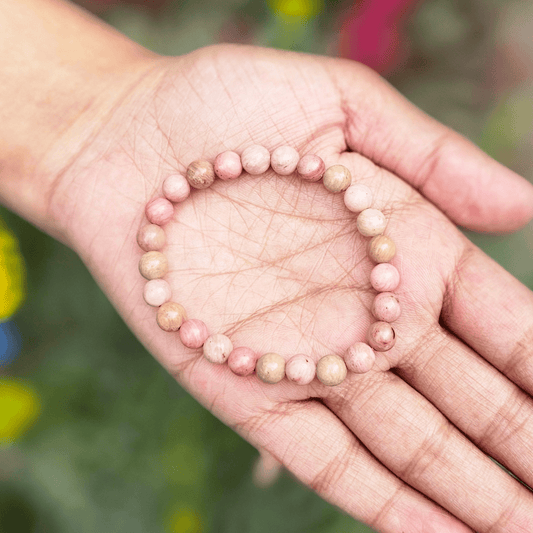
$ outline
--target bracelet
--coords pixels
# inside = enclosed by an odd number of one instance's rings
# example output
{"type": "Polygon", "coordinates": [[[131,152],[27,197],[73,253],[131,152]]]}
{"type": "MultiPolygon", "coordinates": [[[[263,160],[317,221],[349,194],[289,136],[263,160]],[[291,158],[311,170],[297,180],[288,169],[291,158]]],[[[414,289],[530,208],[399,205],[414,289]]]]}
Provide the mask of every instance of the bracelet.
{"type": "Polygon", "coordinates": [[[144,252],[139,262],[139,271],[147,281],[144,287],[143,296],[146,303],[157,309],[156,320],[159,327],[166,332],[178,332],[183,346],[193,349],[203,348],[203,355],[209,361],[216,364],[228,363],[229,368],[238,376],[248,376],[255,372],[264,383],[276,384],[285,377],[296,384],[307,385],[316,377],[326,386],[339,385],[345,378],[348,370],[360,374],[370,371],[375,361],[375,351],[384,352],[395,346],[396,334],[390,323],[398,319],[402,311],[397,297],[393,292],[400,283],[400,275],[397,269],[389,263],[396,254],[395,242],[383,234],[386,226],[386,219],[382,212],[372,207],[372,192],[365,184],[352,184],[351,172],[343,165],[335,165],[325,169],[324,161],[316,155],[307,154],[301,158],[294,148],[282,145],[271,153],[264,147],[257,144],[246,148],[240,157],[235,151],[226,151],[216,156],[214,164],[202,159],[189,164],[186,175],[176,174],[166,178],[162,186],[163,196],[151,200],[146,206],[145,213],[149,223],[139,230],[136,241],[144,252]],[[366,342],[355,342],[343,356],[332,354],[321,357],[316,365],[311,357],[301,354],[294,355],[287,360],[275,353],[258,354],[248,347],[234,347],[230,339],[222,334],[210,334],[205,322],[195,318],[188,318],[183,306],[171,300],[172,294],[169,283],[162,279],[168,271],[168,260],[160,250],[167,244],[163,226],[173,219],[175,205],[189,198],[192,189],[207,189],[216,179],[229,180],[238,178],[244,171],[251,175],[266,173],[270,166],[276,174],[286,176],[296,172],[303,179],[310,182],[322,181],[327,190],[334,193],[344,192],[344,202],[347,209],[357,214],[356,225],[361,235],[368,237],[367,254],[376,264],[370,273],[370,284],[378,292],[373,301],[371,311],[376,321],[368,329],[366,342]]]}

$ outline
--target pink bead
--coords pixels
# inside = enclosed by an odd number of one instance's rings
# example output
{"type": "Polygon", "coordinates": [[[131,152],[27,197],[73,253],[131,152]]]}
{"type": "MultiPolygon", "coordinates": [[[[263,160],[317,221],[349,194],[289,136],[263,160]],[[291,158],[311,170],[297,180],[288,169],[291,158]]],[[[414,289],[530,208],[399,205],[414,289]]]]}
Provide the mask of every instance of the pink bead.
{"type": "Polygon", "coordinates": [[[344,358],[348,370],[360,374],[365,373],[371,370],[375,361],[375,354],[371,347],[367,344],[362,342],[357,342],[348,349],[344,358]]]}
{"type": "Polygon", "coordinates": [[[246,376],[250,375],[254,372],[256,363],[258,357],[254,351],[247,347],[236,347],[230,354],[228,360],[228,365],[232,372],[239,376],[246,376]]]}
{"type": "Polygon", "coordinates": [[[357,213],[359,213],[371,207],[372,203],[372,192],[368,186],[361,184],[353,184],[347,188],[344,194],[344,202],[348,210],[357,213]]]}
{"type": "Polygon", "coordinates": [[[179,174],[175,174],[167,177],[163,183],[163,193],[168,200],[175,203],[181,202],[185,200],[190,194],[190,186],[187,180],[183,175],[179,174]]]}
{"type": "Polygon", "coordinates": [[[291,381],[299,385],[306,385],[312,382],[316,374],[316,365],[310,357],[302,354],[298,354],[293,356],[287,361],[285,371],[287,378],[291,381]]]}
{"type": "Polygon", "coordinates": [[[241,157],[242,165],[245,171],[252,175],[258,175],[267,171],[270,165],[270,153],[265,147],[258,145],[253,145],[246,148],[243,152],[241,157]]]}
{"type": "Polygon", "coordinates": [[[401,307],[398,299],[394,293],[390,292],[386,292],[382,293],[379,293],[374,299],[372,306],[372,314],[377,320],[387,322],[393,322],[398,319],[401,314],[401,307]]]}
{"type": "Polygon", "coordinates": [[[389,263],[382,263],[375,266],[372,270],[370,276],[370,283],[374,289],[380,292],[387,292],[395,290],[398,286],[400,282],[400,275],[397,269],[389,263]]]}
{"type": "Polygon", "coordinates": [[[313,182],[321,179],[325,171],[325,164],[323,160],[318,156],[313,154],[307,154],[301,158],[297,166],[297,170],[302,179],[313,182]]]}
{"type": "Polygon", "coordinates": [[[158,251],[166,245],[166,236],[163,230],[160,226],[153,224],[148,224],[141,228],[137,236],[137,241],[141,249],[147,252],[150,251],[158,251]]]}
{"type": "Polygon", "coordinates": [[[226,151],[216,156],[214,166],[215,173],[220,179],[224,180],[237,179],[241,174],[243,169],[240,156],[236,153],[232,151],[226,151]]]}
{"type": "Polygon", "coordinates": [[[289,146],[282,146],[277,148],[272,152],[271,159],[271,168],[279,175],[285,176],[292,174],[296,169],[300,158],[298,152],[293,148],[289,146]]]}
{"type": "Polygon", "coordinates": [[[147,282],[144,287],[143,296],[146,303],[151,306],[158,307],[171,299],[171,289],[169,284],[165,280],[159,279],[154,279],[147,282]]]}
{"type": "Polygon", "coordinates": [[[233,349],[232,341],[226,336],[222,334],[215,334],[208,337],[205,341],[203,347],[203,354],[206,359],[212,363],[217,364],[221,364],[225,363],[233,349]]]}
{"type": "Polygon", "coordinates": [[[203,321],[196,319],[190,319],[183,322],[179,331],[180,339],[183,345],[189,348],[196,349],[201,347],[209,336],[207,327],[203,321]]]}
{"type": "Polygon", "coordinates": [[[387,322],[379,321],[381,322],[376,322],[371,325],[367,333],[367,339],[370,346],[375,350],[381,352],[388,351],[394,346],[396,338],[395,337],[395,332],[391,325],[387,322]]]}
{"type": "Polygon", "coordinates": [[[156,198],[148,203],[145,210],[146,216],[149,221],[153,224],[161,226],[165,224],[170,221],[173,217],[174,213],[174,208],[171,202],[165,198],[156,198]]]}

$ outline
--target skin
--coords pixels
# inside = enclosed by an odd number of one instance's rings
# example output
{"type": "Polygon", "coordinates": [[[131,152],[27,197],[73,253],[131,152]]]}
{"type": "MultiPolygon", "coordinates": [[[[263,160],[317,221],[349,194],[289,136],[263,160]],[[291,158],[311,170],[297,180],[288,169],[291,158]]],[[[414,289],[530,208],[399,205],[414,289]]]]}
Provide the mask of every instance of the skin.
{"type": "MultiPolygon", "coordinates": [[[[382,532],[525,532],[533,530],[533,498],[529,490],[498,467],[488,456],[494,457],[525,483],[533,486],[533,369],[532,362],[533,294],[467,240],[453,223],[484,231],[512,231],[533,217],[532,186],[490,159],[465,140],[421,113],[365,67],[344,61],[246,47],[216,46],[177,58],[156,57],[70,6],[50,0],[2,0],[0,86],[0,198],[4,204],[76,250],[133,331],[163,366],[206,407],[260,449],[268,451],[304,483],[347,512],[382,532]],[[379,354],[374,369],[363,376],[350,373],[344,384],[329,389],[316,381],[302,388],[286,381],[273,386],[233,375],[227,366],[213,365],[156,327],[154,310],[143,303],[136,237],[146,203],[160,193],[162,180],[200,157],[211,161],[228,148],[239,152],[254,142],[272,150],[283,143],[321,156],[328,166],[341,163],[374,192],[374,206],[384,212],[399,253],[393,262],[400,270],[402,315],[395,324],[397,343],[387,355],[379,354]]],[[[365,240],[355,230],[355,217],[343,207],[341,196],[327,192],[322,185],[266,173],[198,190],[177,209],[175,220],[166,226],[169,282],[190,317],[204,319],[211,331],[228,335],[235,346],[248,346],[259,353],[276,352],[284,355],[342,353],[352,342],[363,340],[371,318],[370,263],[366,257],[365,240]]]]}

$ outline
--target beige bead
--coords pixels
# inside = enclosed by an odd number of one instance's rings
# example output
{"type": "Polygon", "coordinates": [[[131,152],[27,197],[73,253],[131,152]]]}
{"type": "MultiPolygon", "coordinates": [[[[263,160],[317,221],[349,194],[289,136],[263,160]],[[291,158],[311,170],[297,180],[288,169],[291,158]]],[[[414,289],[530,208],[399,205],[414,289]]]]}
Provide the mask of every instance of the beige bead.
{"type": "Polygon", "coordinates": [[[349,170],[342,165],[335,165],[328,168],[325,172],[323,178],[323,183],[326,188],[331,192],[335,193],[340,192],[346,190],[350,186],[351,182],[351,174],[349,170]]]}
{"type": "Polygon", "coordinates": [[[219,364],[223,364],[228,358],[233,349],[232,341],[227,336],[220,334],[216,334],[208,337],[204,343],[203,348],[203,354],[206,359],[212,363],[219,364]]]}
{"type": "Polygon", "coordinates": [[[187,170],[187,179],[191,187],[198,189],[204,189],[209,187],[215,180],[215,174],[213,165],[209,162],[204,160],[198,160],[190,164],[187,170]]]}
{"type": "Polygon", "coordinates": [[[357,218],[356,225],[362,236],[371,237],[382,234],[386,227],[387,222],[385,217],[381,211],[370,208],[361,212],[357,218]]]}
{"type": "Polygon", "coordinates": [[[367,251],[369,257],[376,263],[386,263],[392,260],[396,253],[396,247],[393,241],[388,237],[384,235],[379,235],[369,241],[367,251]]]}
{"type": "Polygon", "coordinates": [[[158,310],[156,317],[156,321],[161,329],[168,332],[174,332],[179,330],[183,322],[187,318],[185,309],[180,304],[173,302],[165,302],[158,310]]]}
{"type": "Polygon", "coordinates": [[[285,361],[279,354],[273,353],[267,353],[260,357],[256,365],[256,371],[257,375],[263,382],[271,384],[277,383],[283,379],[285,375],[285,361]]]}
{"type": "Polygon", "coordinates": [[[153,224],[149,224],[142,227],[139,231],[137,237],[137,241],[141,249],[147,252],[159,250],[165,246],[166,242],[166,236],[164,230],[160,226],[153,224]]]}
{"type": "Polygon", "coordinates": [[[168,272],[168,261],[166,257],[163,253],[156,251],[151,251],[143,254],[139,262],[139,270],[141,274],[145,279],[150,280],[161,278],[168,272]]]}
{"type": "Polygon", "coordinates": [[[347,372],[347,368],[343,358],[335,354],[331,354],[323,357],[318,361],[316,372],[317,377],[325,386],[335,386],[341,383],[346,378],[347,372]]]}

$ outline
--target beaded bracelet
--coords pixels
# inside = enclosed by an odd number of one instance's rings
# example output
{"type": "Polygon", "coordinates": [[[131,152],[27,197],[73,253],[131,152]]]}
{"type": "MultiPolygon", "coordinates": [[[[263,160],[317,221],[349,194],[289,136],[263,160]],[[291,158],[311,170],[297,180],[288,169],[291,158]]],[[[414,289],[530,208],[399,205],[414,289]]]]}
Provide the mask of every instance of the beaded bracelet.
{"type": "Polygon", "coordinates": [[[255,372],[264,383],[276,384],[285,377],[296,384],[307,385],[316,377],[327,386],[339,385],[345,378],[348,370],[360,374],[370,371],[375,361],[375,351],[385,352],[395,345],[395,332],[390,324],[400,316],[401,310],[397,296],[392,293],[400,283],[399,271],[389,263],[397,251],[394,242],[384,234],[386,219],[382,212],[372,208],[372,192],[364,184],[353,184],[349,170],[341,165],[333,165],[326,170],[323,160],[315,155],[306,155],[301,158],[296,150],[288,146],[281,146],[270,153],[264,146],[252,145],[245,149],[240,157],[235,151],[227,151],[218,155],[213,164],[205,160],[199,160],[190,164],[185,175],[177,174],[167,177],[162,186],[164,196],[152,200],[146,205],[145,214],[150,223],[142,227],[137,236],[137,242],[144,252],[139,263],[140,274],[148,280],[142,293],[147,304],[158,308],[156,318],[158,326],[166,332],[178,332],[183,345],[192,349],[203,348],[203,356],[212,363],[221,364],[227,362],[230,369],[239,376],[248,376],[255,372]],[[174,204],[182,202],[190,195],[191,188],[204,189],[210,186],[217,177],[223,180],[237,179],[244,171],[251,175],[258,175],[267,171],[270,166],[277,174],[285,176],[297,172],[302,179],[311,182],[322,180],[325,188],[334,193],[344,192],[344,202],[348,210],[357,214],[356,225],[362,236],[370,238],[367,248],[368,255],[376,264],[371,271],[370,283],[378,293],[374,298],[371,311],[376,320],[367,331],[367,343],[357,342],[349,348],[343,357],[336,354],[325,355],[315,364],[311,357],[301,354],[294,355],[287,361],[279,354],[267,353],[260,356],[248,347],[234,347],[230,339],[222,334],[209,334],[206,324],[198,319],[188,319],[184,307],[173,301],[169,283],[163,279],[168,270],[167,257],[159,251],[166,245],[166,237],[162,227],[174,217],[174,204]]]}

